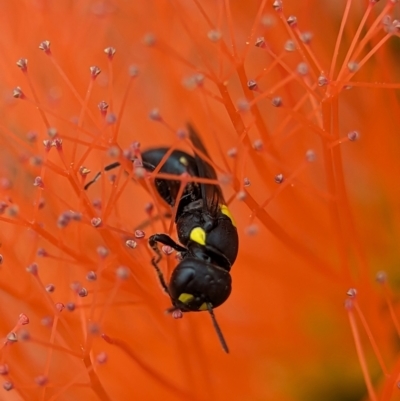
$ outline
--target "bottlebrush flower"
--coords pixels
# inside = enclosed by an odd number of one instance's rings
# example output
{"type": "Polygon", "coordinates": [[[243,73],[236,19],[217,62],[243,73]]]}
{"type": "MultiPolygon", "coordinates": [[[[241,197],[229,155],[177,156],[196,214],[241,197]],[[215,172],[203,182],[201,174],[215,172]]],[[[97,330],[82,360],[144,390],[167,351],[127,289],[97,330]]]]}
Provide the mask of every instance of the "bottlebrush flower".
{"type": "MultiPolygon", "coordinates": [[[[1,4],[2,48],[0,88],[2,95],[0,186],[0,286],[2,346],[0,356],[1,400],[112,400],[131,399],[250,400],[351,399],[389,400],[397,395],[400,370],[397,349],[399,330],[396,296],[399,226],[398,90],[400,86],[396,58],[399,41],[398,2],[388,1],[202,1],[27,1],[26,6],[3,0],[1,4]],[[206,145],[240,233],[240,254],[232,269],[233,291],[228,301],[214,311],[232,352],[223,353],[208,313],[187,313],[179,321],[164,313],[171,303],[162,291],[151,263],[153,254],[146,241],[155,232],[175,233],[173,221],[163,216],[171,211],[156,194],[153,178],[135,158],[145,149],[160,145],[192,152],[185,130],[188,121],[195,126],[206,145]],[[123,167],[104,172],[86,192],[83,187],[105,166],[118,162],[123,167]]],[[[177,262],[177,254],[165,247],[162,268],[168,279],[177,262]]]]}

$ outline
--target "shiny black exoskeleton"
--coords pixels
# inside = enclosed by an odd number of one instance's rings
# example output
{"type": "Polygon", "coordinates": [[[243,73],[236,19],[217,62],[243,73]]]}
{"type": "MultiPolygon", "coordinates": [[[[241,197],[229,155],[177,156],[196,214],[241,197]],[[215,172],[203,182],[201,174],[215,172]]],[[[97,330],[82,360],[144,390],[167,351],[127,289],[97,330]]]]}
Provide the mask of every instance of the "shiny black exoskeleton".
{"type": "MultiPolygon", "coordinates": [[[[173,304],[171,310],[178,310],[183,312],[208,310],[211,315],[224,349],[228,350],[213,315],[213,309],[225,302],[231,293],[231,277],[229,272],[237,256],[238,250],[238,236],[234,221],[225,203],[220,186],[215,184],[196,183],[189,180],[184,189],[181,198],[177,199],[181,184],[180,180],[155,179],[155,185],[159,194],[169,205],[174,206],[178,202],[175,220],[178,238],[182,246],[178,244],[169,236],[165,234],[154,234],[149,239],[149,244],[157,255],[152,261],[164,289],[169,295],[173,304]],[[161,243],[169,246],[181,253],[182,261],[175,267],[168,286],[158,266],[161,254],[156,243],[161,243]]],[[[193,145],[195,154],[193,156],[175,149],[159,171],[179,176],[186,173],[190,176],[211,179],[217,179],[215,170],[196,151],[208,157],[208,153],[193,128],[189,126],[189,137],[193,145]]],[[[143,166],[150,171],[154,170],[168,150],[167,148],[150,149],[142,154],[143,166]]]]}
{"type": "MultiPolygon", "coordinates": [[[[203,144],[193,128],[189,125],[189,136],[194,148],[194,155],[175,149],[161,167],[160,172],[176,175],[177,180],[156,178],[155,186],[160,196],[172,207],[176,206],[175,220],[179,244],[166,234],[155,234],[149,237],[149,244],[156,254],[152,261],[164,290],[170,297],[173,305],[169,312],[209,311],[224,350],[228,352],[227,346],[214,316],[213,309],[225,302],[231,293],[231,281],[230,270],[237,256],[238,250],[238,236],[234,221],[226,205],[219,185],[193,182],[187,176],[180,200],[178,197],[182,181],[178,177],[185,173],[190,176],[214,180],[218,178],[213,167],[203,159],[201,155],[209,156],[203,144]],[[162,256],[157,243],[169,246],[181,253],[181,260],[175,268],[167,285],[158,263],[162,256]]],[[[141,153],[143,166],[147,171],[153,172],[167,152],[169,148],[154,148],[141,153]]],[[[118,162],[106,167],[106,170],[116,167],[118,162]]]]}

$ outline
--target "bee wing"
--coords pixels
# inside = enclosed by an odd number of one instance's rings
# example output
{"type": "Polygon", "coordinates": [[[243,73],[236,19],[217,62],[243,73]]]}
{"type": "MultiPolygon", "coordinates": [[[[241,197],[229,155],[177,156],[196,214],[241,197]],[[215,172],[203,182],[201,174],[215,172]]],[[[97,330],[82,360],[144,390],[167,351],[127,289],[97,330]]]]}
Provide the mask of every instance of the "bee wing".
{"type": "MultiPolygon", "coordinates": [[[[194,156],[200,178],[217,179],[217,175],[213,167],[205,161],[197,154],[196,149],[209,158],[209,155],[197,133],[192,126],[188,124],[189,137],[194,147],[195,154],[194,156]]],[[[218,185],[201,183],[200,185],[203,202],[203,208],[207,210],[212,216],[216,215],[220,204],[225,204],[221,189],[218,185]]]]}

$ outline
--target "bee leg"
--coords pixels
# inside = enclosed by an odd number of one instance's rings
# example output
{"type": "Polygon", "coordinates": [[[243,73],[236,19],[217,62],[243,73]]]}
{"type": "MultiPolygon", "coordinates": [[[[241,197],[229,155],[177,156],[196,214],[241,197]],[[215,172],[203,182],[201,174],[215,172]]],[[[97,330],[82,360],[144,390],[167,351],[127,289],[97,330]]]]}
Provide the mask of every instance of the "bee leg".
{"type": "MultiPolygon", "coordinates": [[[[94,183],[98,180],[102,173],[102,170],[95,175],[95,177],[84,186],[84,190],[86,190],[94,183]]],[[[106,166],[105,166],[103,171],[109,171],[120,166],[121,165],[119,162],[115,162],[106,166]]],[[[145,169],[150,172],[154,170],[155,168],[152,164],[142,161],[142,164],[145,169]]],[[[135,159],[131,159],[131,162],[134,162],[135,159]]]]}
{"type": "Polygon", "coordinates": [[[149,226],[152,223],[150,222],[155,222],[162,219],[168,219],[172,217],[172,216],[170,212],[167,212],[160,215],[157,215],[151,218],[152,219],[147,219],[140,224],[134,229],[137,230],[142,230],[149,226]]]}
{"type": "Polygon", "coordinates": [[[158,264],[162,257],[161,251],[158,247],[158,243],[161,243],[165,245],[170,246],[174,249],[180,252],[186,251],[186,248],[179,245],[166,234],[155,234],[150,237],[148,241],[149,245],[155,253],[156,257],[152,258],[151,262],[156,271],[161,285],[164,291],[169,295],[169,291],[162,272],[159,267],[158,264]]]}

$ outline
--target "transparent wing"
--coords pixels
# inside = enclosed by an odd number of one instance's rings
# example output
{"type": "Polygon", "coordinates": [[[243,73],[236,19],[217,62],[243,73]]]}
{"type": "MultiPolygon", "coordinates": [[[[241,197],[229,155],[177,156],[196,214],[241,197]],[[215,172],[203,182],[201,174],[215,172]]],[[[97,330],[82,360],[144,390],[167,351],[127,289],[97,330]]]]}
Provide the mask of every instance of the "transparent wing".
{"type": "MultiPolygon", "coordinates": [[[[209,158],[209,155],[206,149],[194,128],[189,123],[188,126],[189,137],[194,147],[195,154],[194,156],[200,178],[217,179],[216,173],[213,167],[205,161],[197,154],[196,149],[209,158]]],[[[203,208],[209,212],[211,216],[215,216],[219,208],[219,205],[225,203],[220,186],[211,184],[205,184],[201,183],[200,185],[203,204],[203,208]]]]}

